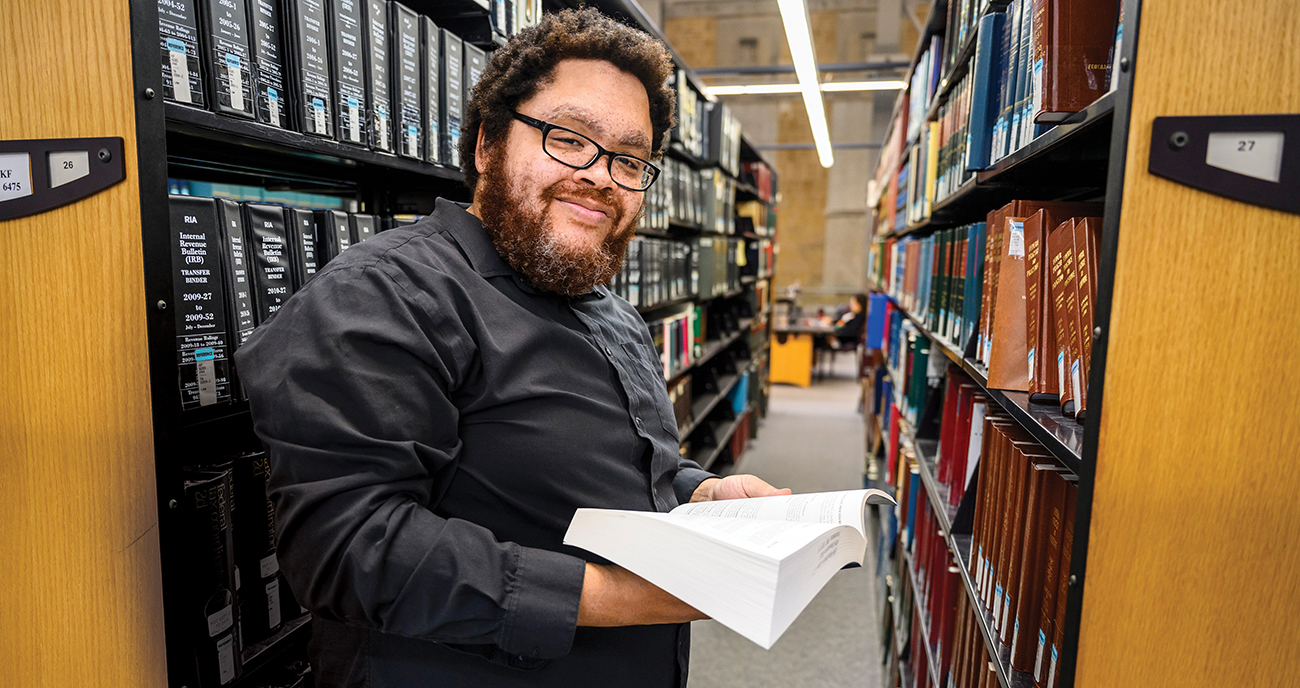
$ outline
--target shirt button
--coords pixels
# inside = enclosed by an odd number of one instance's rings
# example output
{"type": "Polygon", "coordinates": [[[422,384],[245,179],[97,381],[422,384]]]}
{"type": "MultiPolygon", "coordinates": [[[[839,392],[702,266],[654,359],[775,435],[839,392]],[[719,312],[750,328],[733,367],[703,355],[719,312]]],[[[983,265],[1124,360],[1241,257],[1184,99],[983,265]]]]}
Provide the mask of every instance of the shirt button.
{"type": "Polygon", "coordinates": [[[613,352],[611,348],[607,347],[605,347],[604,351],[606,355],[611,357],[613,356],[613,352]]]}
{"type": "Polygon", "coordinates": [[[635,416],[634,421],[635,425],[639,428],[642,426],[642,422],[640,418],[635,416]]]}

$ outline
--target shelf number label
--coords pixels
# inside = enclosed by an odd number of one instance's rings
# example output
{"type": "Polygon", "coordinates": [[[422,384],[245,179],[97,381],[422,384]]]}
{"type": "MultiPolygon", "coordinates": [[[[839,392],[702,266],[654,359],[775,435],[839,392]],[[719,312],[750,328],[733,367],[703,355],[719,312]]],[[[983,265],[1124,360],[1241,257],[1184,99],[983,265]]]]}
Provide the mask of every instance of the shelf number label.
{"type": "Polygon", "coordinates": [[[1206,158],[1207,165],[1243,175],[1275,183],[1279,183],[1285,135],[1281,132],[1215,132],[1208,135],[1206,158]]]}
{"type": "Polygon", "coordinates": [[[0,157],[0,202],[7,201],[23,197],[30,196],[33,192],[31,177],[31,161],[28,153],[2,153],[0,157]]]}
{"type": "Polygon", "coordinates": [[[50,176],[51,188],[55,188],[90,175],[88,151],[48,152],[48,161],[50,176]]]}

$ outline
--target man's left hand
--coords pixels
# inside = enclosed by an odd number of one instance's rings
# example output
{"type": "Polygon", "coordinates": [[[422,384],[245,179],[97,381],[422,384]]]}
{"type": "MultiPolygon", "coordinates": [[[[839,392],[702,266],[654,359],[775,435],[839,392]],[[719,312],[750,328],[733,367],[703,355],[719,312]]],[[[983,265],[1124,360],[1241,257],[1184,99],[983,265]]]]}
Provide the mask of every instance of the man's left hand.
{"type": "Polygon", "coordinates": [[[690,499],[692,503],[697,502],[785,495],[793,494],[791,490],[787,488],[778,489],[756,476],[748,474],[726,476],[725,478],[709,478],[700,483],[690,499]]]}

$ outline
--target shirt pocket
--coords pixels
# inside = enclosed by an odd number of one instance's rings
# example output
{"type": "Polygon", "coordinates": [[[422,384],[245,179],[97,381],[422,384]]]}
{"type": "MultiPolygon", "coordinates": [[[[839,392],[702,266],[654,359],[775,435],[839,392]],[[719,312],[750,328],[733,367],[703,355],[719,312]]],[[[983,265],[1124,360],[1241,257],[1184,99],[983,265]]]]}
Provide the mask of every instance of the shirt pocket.
{"type": "Polygon", "coordinates": [[[668,396],[666,382],[663,377],[662,363],[652,348],[640,342],[630,342],[621,345],[630,360],[629,365],[633,371],[636,389],[629,391],[629,399],[635,414],[640,413],[635,410],[643,407],[652,409],[652,413],[657,416],[661,428],[673,438],[677,437],[678,430],[673,409],[668,396]]]}

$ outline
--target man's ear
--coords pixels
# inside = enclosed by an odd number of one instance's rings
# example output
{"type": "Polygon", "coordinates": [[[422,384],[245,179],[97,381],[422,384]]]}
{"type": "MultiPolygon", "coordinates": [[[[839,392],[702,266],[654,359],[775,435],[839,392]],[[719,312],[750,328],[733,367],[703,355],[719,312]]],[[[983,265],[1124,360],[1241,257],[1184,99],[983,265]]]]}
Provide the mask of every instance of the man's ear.
{"type": "Polygon", "coordinates": [[[484,128],[480,122],[477,133],[475,153],[475,166],[478,173],[483,175],[488,159],[488,148],[485,144],[484,128]]]}

